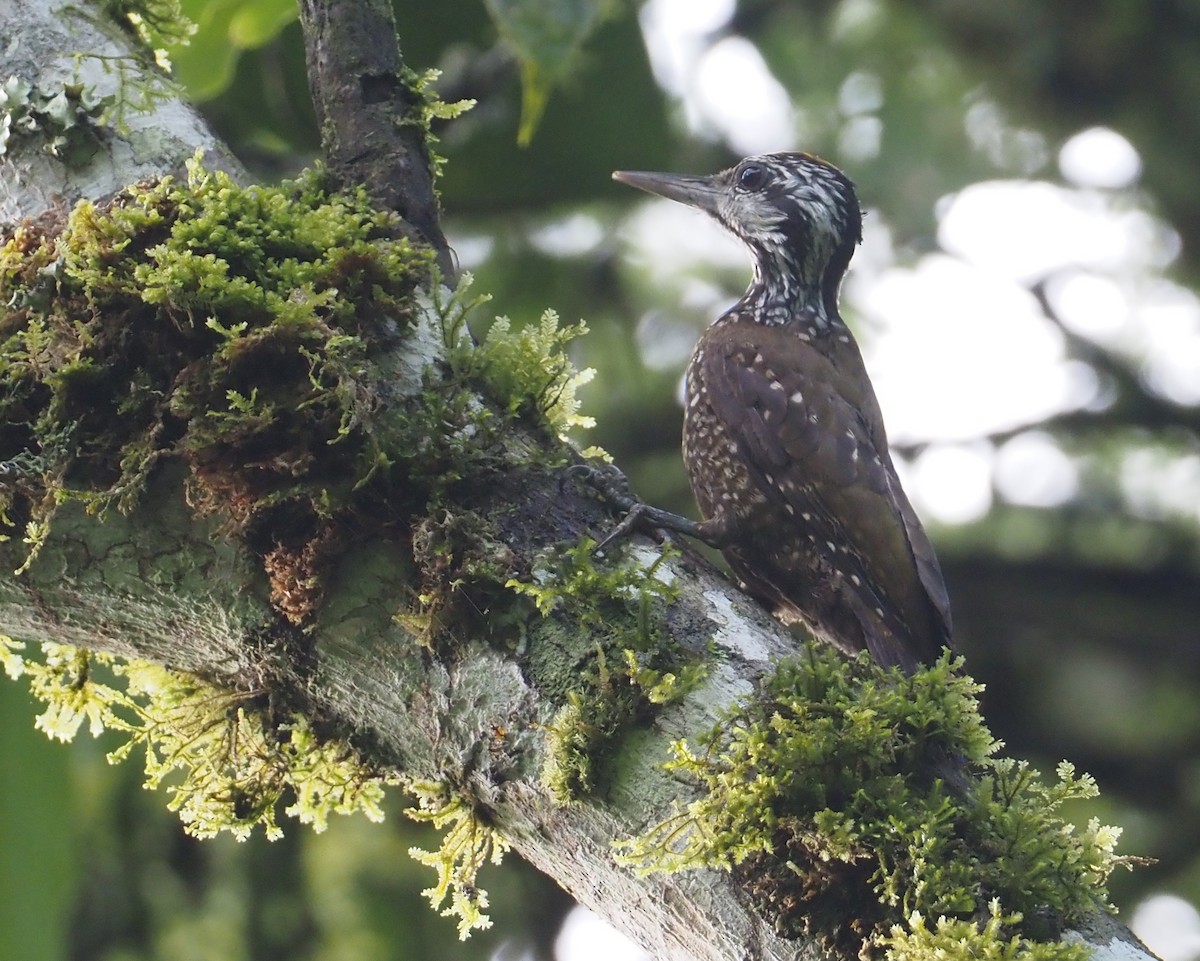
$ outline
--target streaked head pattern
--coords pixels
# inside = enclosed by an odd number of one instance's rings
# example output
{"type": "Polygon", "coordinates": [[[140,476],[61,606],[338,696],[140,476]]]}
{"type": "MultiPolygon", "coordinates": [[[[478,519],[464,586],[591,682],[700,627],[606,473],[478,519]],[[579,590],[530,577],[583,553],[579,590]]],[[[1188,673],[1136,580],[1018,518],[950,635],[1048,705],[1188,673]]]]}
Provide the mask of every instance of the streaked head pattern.
{"type": "Polygon", "coordinates": [[[741,304],[753,309],[765,323],[784,323],[807,312],[809,321],[819,328],[837,319],[836,301],[838,288],[861,236],[862,214],[851,182],[840,170],[810,154],[791,152],[750,157],[722,172],[708,177],[620,171],[612,176],[620,182],[705,210],[748,246],[754,260],[754,280],[741,304]]]}

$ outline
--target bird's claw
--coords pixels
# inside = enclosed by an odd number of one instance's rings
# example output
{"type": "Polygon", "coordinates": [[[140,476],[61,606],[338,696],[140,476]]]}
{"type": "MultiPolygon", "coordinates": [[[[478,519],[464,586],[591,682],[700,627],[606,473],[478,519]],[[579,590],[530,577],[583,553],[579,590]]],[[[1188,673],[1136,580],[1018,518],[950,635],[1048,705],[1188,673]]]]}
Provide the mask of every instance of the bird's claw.
{"type": "Polygon", "coordinates": [[[574,464],[565,469],[560,480],[560,490],[569,480],[579,480],[596,492],[599,497],[613,512],[624,515],[617,525],[597,543],[593,550],[602,553],[605,548],[631,533],[643,518],[648,506],[630,492],[627,476],[613,464],[598,466],[587,464],[574,464]]]}
{"type": "Polygon", "coordinates": [[[641,503],[630,491],[627,477],[616,465],[606,464],[599,466],[588,464],[574,464],[563,470],[560,482],[560,491],[569,480],[579,480],[598,494],[601,500],[618,511],[627,512],[637,505],[641,503]]]}

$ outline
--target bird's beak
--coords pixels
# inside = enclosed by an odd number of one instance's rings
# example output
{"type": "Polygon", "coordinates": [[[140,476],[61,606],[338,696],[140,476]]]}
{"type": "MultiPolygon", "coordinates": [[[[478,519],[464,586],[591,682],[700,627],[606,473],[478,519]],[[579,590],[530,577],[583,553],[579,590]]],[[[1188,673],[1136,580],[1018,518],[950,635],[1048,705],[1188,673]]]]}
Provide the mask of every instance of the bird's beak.
{"type": "Polygon", "coordinates": [[[716,213],[721,192],[713,177],[693,176],[654,172],[616,171],[611,175],[616,181],[656,195],[704,210],[710,213],[716,213]]]}

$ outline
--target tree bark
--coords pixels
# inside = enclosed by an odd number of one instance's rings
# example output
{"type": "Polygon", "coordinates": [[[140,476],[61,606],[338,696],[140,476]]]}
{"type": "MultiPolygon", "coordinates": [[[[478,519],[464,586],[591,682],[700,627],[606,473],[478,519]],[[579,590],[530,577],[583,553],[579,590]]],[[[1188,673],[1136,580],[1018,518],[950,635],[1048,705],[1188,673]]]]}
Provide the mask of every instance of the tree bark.
{"type": "Polygon", "coordinates": [[[420,92],[413,89],[413,72],[406,72],[400,53],[392,8],[388,0],[301,0],[299,7],[306,45],[308,72],[326,161],[343,186],[365,185],[377,206],[396,211],[437,253],[440,275],[452,285],[455,272],[452,258],[440,225],[428,147],[420,114],[420,92]]]}
{"type": "MultiPolygon", "coordinates": [[[[777,658],[795,649],[791,635],[700,561],[688,557],[669,560],[659,571],[681,589],[663,629],[683,649],[717,648],[705,683],[628,740],[605,799],[557,806],[538,782],[547,727],[559,705],[545,691],[571,689],[595,644],[578,625],[569,640],[531,629],[529,644],[560,644],[542,658],[538,683],[531,683],[529,660],[476,637],[458,637],[454,650],[430,657],[394,617],[398,599],[415,593],[412,545],[381,536],[361,543],[327,576],[324,602],[304,641],[313,653],[306,664],[265,664],[263,638],[293,631],[272,607],[260,557],[225,534],[220,518],[197,519],[186,505],[182,468],[169,464],[159,470],[137,508],[127,516],[112,512],[103,522],[70,505],[56,513],[50,538],[25,573],[0,575],[0,631],[25,641],[66,643],[169,664],[242,689],[255,686],[269,666],[273,681],[356,734],[356,743],[371,745],[371,762],[421,778],[450,779],[523,856],[657,957],[705,961],[759,961],[824,957],[817,945],[783,939],[752,909],[731,874],[708,871],[640,878],[614,861],[611,844],[662,820],[693,790],[662,771],[672,742],[710,729],[722,709],[749,692],[777,658]]],[[[127,132],[106,131],[101,152],[84,169],[68,170],[30,147],[16,150],[0,162],[0,219],[34,218],[82,197],[101,198],[132,182],[169,173],[200,147],[211,165],[239,169],[191,109],[171,97],[132,117],[127,132]]],[[[494,522],[516,565],[533,570],[540,552],[610,524],[594,500],[560,487],[556,473],[533,469],[514,472],[487,492],[449,510],[469,509],[494,522]]],[[[0,8],[0,36],[23,38],[0,53],[0,72],[49,87],[73,78],[75,50],[127,57],[122,36],[63,0],[42,0],[0,8]]],[[[1095,959],[1150,959],[1121,926],[1099,916],[1076,936],[1096,948],[1095,959]]],[[[410,338],[396,349],[395,367],[416,370],[437,360],[436,338],[410,338]]],[[[118,92],[114,72],[92,71],[86,58],[78,70],[102,92],[118,92]]],[[[0,543],[0,569],[9,572],[22,565],[24,545],[0,543]]],[[[632,549],[644,564],[655,560],[659,548],[643,538],[632,549]]],[[[532,436],[510,438],[509,444],[546,443],[532,436]]],[[[429,238],[437,224],[413,219],[429,238]]]]}

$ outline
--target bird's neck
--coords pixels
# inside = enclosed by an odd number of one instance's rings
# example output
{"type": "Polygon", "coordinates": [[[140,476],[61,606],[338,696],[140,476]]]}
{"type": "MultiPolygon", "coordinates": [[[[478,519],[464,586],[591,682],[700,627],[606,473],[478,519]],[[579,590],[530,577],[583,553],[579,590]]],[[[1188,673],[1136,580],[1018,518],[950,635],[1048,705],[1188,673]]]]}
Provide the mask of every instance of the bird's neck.
{"type": "Polygon", "coordinates": [[[820,333],[842,328],[843,324],[837,309],[837,292],[841,275],[831,278],[828,271],[805,270],[807,265],[787,259],[755,257],[752,283],[730,313],[746,314],[769,326],[801,325],[820,333]]]}

